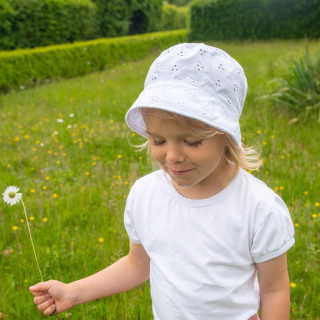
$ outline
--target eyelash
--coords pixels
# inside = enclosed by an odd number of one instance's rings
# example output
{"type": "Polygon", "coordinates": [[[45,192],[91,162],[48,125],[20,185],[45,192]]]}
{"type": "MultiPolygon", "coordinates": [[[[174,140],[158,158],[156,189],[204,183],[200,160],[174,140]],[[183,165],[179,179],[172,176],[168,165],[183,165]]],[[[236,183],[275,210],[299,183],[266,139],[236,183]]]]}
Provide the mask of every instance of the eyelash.
{"type": "MultiPolygon", "coordinates": [[[[192,142],[184,141],[187,145],[191,147],[195,147],[195,148],[202,144],[202,140],[197,141],[192,142]]],[[[158,140],[154,139],[152,139],[152,144],[155,146],[159,146],[165,143],[165,141],[158,140]]]]}

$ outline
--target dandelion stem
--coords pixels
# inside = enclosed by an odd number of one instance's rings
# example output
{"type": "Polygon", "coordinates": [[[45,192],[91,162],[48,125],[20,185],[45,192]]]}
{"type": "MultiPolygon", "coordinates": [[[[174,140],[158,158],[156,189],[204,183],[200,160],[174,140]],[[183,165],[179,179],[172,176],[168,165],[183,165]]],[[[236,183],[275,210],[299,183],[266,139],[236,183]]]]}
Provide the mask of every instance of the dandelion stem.
{"type": "Polygon", "coordinates": [[[40,275],[41,280],[43,283],[43,278],[41,270],[39,264],[35,249],[32,237],[30,228],[28,220],[28,218],[24,204],[23,200],[21,198],[21,202],[23,207],[26,220],[28,229],[31,242],[34,254],[37,264],[40,275]]]}

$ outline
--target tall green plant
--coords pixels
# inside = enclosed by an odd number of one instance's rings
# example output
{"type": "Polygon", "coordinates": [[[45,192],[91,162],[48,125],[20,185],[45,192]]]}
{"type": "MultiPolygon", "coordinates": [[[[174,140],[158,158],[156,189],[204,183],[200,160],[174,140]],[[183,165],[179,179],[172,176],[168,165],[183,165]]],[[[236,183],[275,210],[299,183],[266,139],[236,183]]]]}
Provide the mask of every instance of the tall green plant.
{"type": "Polygon", "coordinates": [[[316,115],[320,123],[320,52],[318,52],[312,57],[309,50],[307,48],[303,56],[297,59],[293,60],[292,64],[286,67],[286,72],[284,76],[273,80],[276,84],[276,90],[269,95],[265,97],[277,104],[290,108],[298,115],[302,115],[307,118],[310,116],[316,115]]]}

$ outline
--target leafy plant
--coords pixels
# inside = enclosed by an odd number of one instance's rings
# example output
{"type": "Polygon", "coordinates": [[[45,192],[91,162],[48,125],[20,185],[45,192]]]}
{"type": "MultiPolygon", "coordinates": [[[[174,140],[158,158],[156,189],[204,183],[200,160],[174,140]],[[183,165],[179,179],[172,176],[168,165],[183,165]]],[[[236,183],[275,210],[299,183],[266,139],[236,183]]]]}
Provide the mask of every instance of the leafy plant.
{"type": "Polygon", "coordinates": [[[310,54],[310,52],[307,48],[303,56],[293,60],[292,64],[286,67],[286,72],[284,76],[276,79],[273,81],[276,85],[275,91],[264,97],[280,105],[290,108],[299,115],[303,114],[306,118],[315,114],[318,118],[319,123],[320,121],[320,54],[318,51],[313,58],[310,54]]]}

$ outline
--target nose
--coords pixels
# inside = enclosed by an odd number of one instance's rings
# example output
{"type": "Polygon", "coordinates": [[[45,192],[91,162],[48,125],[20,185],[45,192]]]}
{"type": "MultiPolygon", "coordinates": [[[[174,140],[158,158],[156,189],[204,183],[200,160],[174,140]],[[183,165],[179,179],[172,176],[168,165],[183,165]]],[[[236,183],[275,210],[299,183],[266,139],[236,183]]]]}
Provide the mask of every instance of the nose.
{"type": "Polygon", "coordinates": [[[185,159],[185,155],[181,147],[176,144],[168,144],[167,150],[166,157],[167,162],[172,163],[183,162],[185,159]]]}

